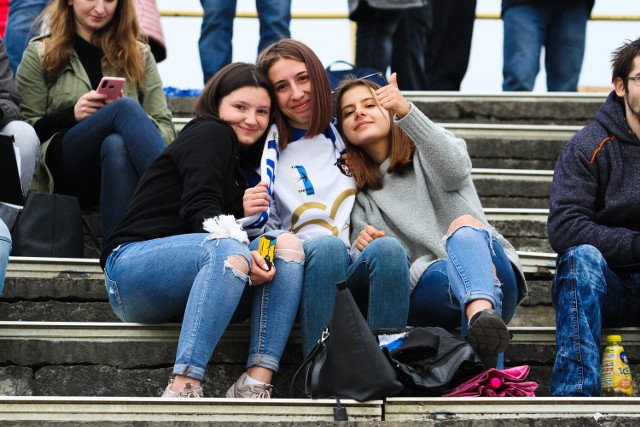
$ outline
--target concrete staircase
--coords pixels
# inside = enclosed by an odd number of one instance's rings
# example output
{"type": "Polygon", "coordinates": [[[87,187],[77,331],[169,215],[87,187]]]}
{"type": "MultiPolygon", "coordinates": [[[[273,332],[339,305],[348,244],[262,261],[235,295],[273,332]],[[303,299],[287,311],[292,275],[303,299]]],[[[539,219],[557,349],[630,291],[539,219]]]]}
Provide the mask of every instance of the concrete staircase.
{"type": "MultiPolygon", "coordinates": [[[[249,332],[247,323],[232,325],[225,334],[210,363],[205,384],[206,399],[200,401],[158,400],[174,363],[179,324],[150,325],[121,323],[112,313],[104,287],[102,272],[96,259],[38,259],[14,257],[11,261],[4,292],[0,300],[0,426],[160,425],[323,425],[332,423],[335,401],[302,399],[301,383],[294,386],[294,400],[289,397],[289,383],[301,360],[299,330],[294,329],[283,358],[281,372],[275,377],[275,399],[267,402],[219,399],[244,368],[249,332]]],[[[562,146],[581,125],[591,122],[605,94],[465,96],[458,93],[409,93],[410,99],[436,122],[445,123],[449,130],[466,139],[474,166],[473,177],[490,222],[518,248],[529,280],[530,293],[510,325],[515,337],[506,354],[507,366],[531,364],[530,379],[540,384],[536,399],[497,399],[393,398],[363,403],[343,401],[353,426],[448,425],[564,425],[637,425],[640,415],[640,399],[549,399],[549,378],[555,350],[554,318],[549,293],[555,258],[547,242],[546,221],[553,165],[562,146]]],[[[631,360],[636,384],[640,384],[640,329],[629,328],[615,331],[623,335],[623,344],[631,360]]],[[[178,127],[187,122],[193,99],[169,99],[178,127]]]]}

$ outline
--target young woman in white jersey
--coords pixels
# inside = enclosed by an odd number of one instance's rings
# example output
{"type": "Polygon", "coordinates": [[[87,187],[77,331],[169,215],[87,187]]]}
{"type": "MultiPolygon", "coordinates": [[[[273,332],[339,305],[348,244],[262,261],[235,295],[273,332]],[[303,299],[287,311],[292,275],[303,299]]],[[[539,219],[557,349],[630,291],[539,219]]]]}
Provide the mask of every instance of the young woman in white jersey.
{"type": "MultiPolygon", "coordinates": [[[[351,263],[349,252],[350,216],[356,193],[356,184],[342,157],[345,151],[343,142],[333,123],[333,99],[327,75],[317,55],[307,46],[295,40],[285,39],[270,46],[259,55],[258,66],[268,77],[275,89],[279,110],[276,114],[276,124],[269,130],[262,165],[263,180],[270,181],[249,189],[245,197],[252,197],[257,205],[268,211],[267,229],[280,229],[292,231],[303,241],[305,256],[305,270],[300,312],[300,320],[304,354],[308,353],[319,338],[332,312],[336,290],[336,283],[346,279],[351,263]]],[[[406,319],[400,324],[369,324],[373,327],[388,327],[403,326],[406,319]]]]}

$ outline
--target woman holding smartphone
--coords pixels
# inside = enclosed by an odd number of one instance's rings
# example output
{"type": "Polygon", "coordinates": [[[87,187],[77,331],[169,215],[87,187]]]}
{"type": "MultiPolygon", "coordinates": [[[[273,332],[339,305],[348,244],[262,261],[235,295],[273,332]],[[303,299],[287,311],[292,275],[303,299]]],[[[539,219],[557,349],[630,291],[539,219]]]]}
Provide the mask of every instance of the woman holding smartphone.
{"type": "Polygon", "coordinates": [[[400,319],[408,317],[408,324],[415,326],[439,326],[451,330],[461,327],[462,334],[477,352],[486,368],[495,367],[499,362],[498,356],[507,348],[510,336],[506,326],[527,292],[526,282],[516,251],[509,242],[488,224],[471,178],[471,164],[465,142],[431,121],[417,108],[402,96],[393,73],[390,84],[382,87],[370,81],[355,78],[343,81],[336,92],[336,110],[338,125],[348,148],[350,166],[360,190],[351,217],[351,254],[354,259],[354,268],[360,270],[361,280],[355,281],[352,291],[361,309],[378,310],[400,319]],[[405,312],[370,291],[380,285],[380,277],[386,272],[401,277],[409,276],[410,287],[405,290],[411,302],[405,312]],[[389,256],[389,248],[398,248],[398,241],[404,249],[401,254],[389,256]],[[366,271],[364,265],[377,265],[376,271],[366,271]]]}
{"type": "Polygon", "coordinates": [[[38,190],[75,195],[85,207],[100,206],[103,239],[108,237],[125,213],[140,177],[176,135],[155,62],[148,45],[140,41],[139,26],[132,0],[97,1],[89,0],[53,0],[39,17],[50,32],[31,41],[18,68],[16,79],[22,98],[21,111],[23,119],[33,125],[42,143],[40,167],[34,178],[38,190]],[[114,100],[96,90],[103,77],[121,77],[126,79],[122,96],[114,100]]]}
{"type": "Polygon", "coordinates": [[[123,221],[107,240],[101,258],[110,303],[117,316],[125,322],[159,323],[183,320],[172,377],[163,397],[202,397],[202,384],[208,362],[227,325],[251,317],[251,335],[247,370],[228,390],[225,396],[235,398],[269,398],[272,390],[271,379],[276,372],[297,313],[302,283],[304,256],[301,242],[291,232],[278,235],[271,269],[257,251],[249,250],[247,235],[236,221],[249,213],[251,208],[244,204],[243,195],[247,185],[244,169],[257,167],[265,134],[275,99],[270,83],[254,64],[235,63],[224,67],[207,84],[196,105],[195,118],[186,125],[175,140],[144,173],[123,221]]]}

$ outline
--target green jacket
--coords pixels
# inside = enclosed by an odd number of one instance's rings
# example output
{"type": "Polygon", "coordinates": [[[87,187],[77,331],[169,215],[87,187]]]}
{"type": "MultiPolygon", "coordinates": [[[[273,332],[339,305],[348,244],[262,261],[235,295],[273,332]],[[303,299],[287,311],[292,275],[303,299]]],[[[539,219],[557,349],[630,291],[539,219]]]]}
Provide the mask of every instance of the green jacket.
{"type": "MultiPolygon", "coordinates": [[[[41,65],[41,57],[44,51],[44,42],[50,36],[42,36],[32,40],[25,51],[16,75],[18,89],[22,97],[21,110],[22,119],[33,125],[44,116],[73,106],[81,96],[93,89],[87,74],[76,52],[72,52],[70,63],[57,77],[50,76],[41,65]]],[[[123,94],[139,101],[142,94],[142,106],[159,130],[166,143],[171,143],[177,134],[172,121],[172,115],[167,105],[156,63],[148,45],[139,42],[140,51],[145,57],[145,91],[139,91],[138,86],[126,83],[123,94]]],[[[40,162],[31,185],[32,191],[53,192],[53,179],[50,171],[46,164],[46,153],[50,143],[56,135],[45,141],[41,141],[40,162]]],[[[102,71],[104,76],[122,76],[110,67],[104,67],[102,71]]]]}

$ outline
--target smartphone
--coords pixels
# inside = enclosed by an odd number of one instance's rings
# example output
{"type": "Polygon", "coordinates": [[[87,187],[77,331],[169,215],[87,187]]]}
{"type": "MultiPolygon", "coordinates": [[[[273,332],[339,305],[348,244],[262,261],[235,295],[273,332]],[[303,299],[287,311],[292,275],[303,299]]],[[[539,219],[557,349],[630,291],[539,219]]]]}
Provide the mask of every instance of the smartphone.
{"type": "Polygon", "coordinates": [[[274,256],[276,241],[276,237],[268,236],[265,235],[260,238],[258,247],[258,251],[265,260],[267,264],[268,270],[270,270],[273,264],[274,256]]]}
{"type": "Polygon", "coordinates": [[[107,100],[113,101],[119,98],[125,82],[126,80],[125,78],[117,77],[108,77],[104,76],[101,80],[96,91],[98,93],[107,95],[107,100]]]}

